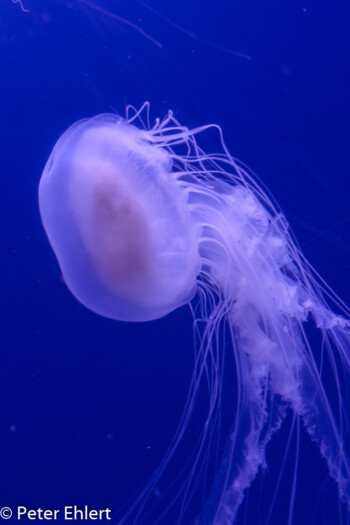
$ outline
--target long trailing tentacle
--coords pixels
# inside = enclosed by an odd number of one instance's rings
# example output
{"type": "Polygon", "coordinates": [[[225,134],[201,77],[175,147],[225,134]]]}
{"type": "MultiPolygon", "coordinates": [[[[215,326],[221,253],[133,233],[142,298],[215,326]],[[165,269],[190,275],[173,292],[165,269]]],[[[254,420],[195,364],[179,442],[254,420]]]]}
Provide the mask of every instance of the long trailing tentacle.
{"type": "Polygon", "coordinates": [[[29,9],[24,8],[24,6],[22,0],[12,0],[13,5],[18,3],[22,12],[27,13],[29,12],[29,9]]]}

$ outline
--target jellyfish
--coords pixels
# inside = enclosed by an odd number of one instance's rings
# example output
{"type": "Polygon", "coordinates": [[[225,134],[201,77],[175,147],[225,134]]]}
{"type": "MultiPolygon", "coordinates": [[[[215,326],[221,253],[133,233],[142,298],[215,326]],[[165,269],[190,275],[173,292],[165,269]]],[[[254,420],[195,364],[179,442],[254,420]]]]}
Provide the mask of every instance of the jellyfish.
{"type": "MultiPolygon", "coordinates": [[[[288,410],[294,414],[294,422],[301,422],[327,462],[330,477],[336,482],[340,501],[350,510],[350,463],[346,447],[349,436],[346,381],[349,377],[349,356],[350,340],[349,309],[327,285],[303,256],[285,218],[263,185],[247,167],[231,155],[225,144],[221,127],[213,124],[191,129],[181,125],[172,112],[150,124],[149,103],[137,110],[128,105],[124,119],[116,114],[103,114],[76,122],[58,140],[45,166],[39,185],[39,205],[43,225],[56,256],[66,285],[81,303],[97,314],[120,321],[142,322],[157,319],[186,304],[190,305],[194,321],[194,367],[185,407],[174,438],[155,473],[120,522],[141,523],[147,503],[177,450],[189,425],[201,385],[206,384],[208,395],[207,412],[181,490],[182,502],[177,523],[184,523],[188,504],[201,476],[206,476],[205,462],[219,430],[223,396],[222,381],[227,355],[234,361],[234,382],[237,394],[231,409],[232,419],[225,446],[201,512],[191,521],[195,525],[232,525],[245,495],[259,472],[266,467],[266,449],[274,433],[280,429],[288,410]],[[211,129],[218,134],[221,146],[219,153],[206,153],[199,144],[200,135],[211,129]],[[325,376],[331,375],[337,401],[330,397],[325,376]],[[320,335],[315,341],[309,337],[309,325],[320,335]]],[[[294,478],[288,522],[293,521],[294,478]]]]}

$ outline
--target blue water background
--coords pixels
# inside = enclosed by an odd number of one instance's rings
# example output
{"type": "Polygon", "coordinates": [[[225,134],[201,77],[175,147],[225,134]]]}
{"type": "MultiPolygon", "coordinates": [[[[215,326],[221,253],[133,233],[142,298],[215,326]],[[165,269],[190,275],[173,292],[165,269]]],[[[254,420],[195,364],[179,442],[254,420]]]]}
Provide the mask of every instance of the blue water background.
{"type": "MultiPolygon", "coordinates": [[[[43,167],[59,135],[76,120],[114,109],[123,115],[127,103],[139,107],[146,100],[151,101],[151,117],[163,116],[170,107],[182,123],[190,127],[217,122],[223,129],[227,145],[234,155],[248,164],[267,185],[285,213],[308,259],[342,298],[350,304],[350,214],[349,210],[350,140],[350,4],[346,0],[293,2],[242,0],[148,0],[148,6],[160,12],[165,19],[135,0],[94,0],[96,7],[110,10],[140,27],[160,43],[159,47],[130,27],[74,1],[23,0],[29,14],[7,0],[2,0],[0,10],[0,113],[2,264],[0,382],[0,505],[57,508],[72,504],[117,510],[153,472],[166,450],[180,417],[192,371],[192,328],[189,308],[183,308],[156,322],[136,325],[111,321],[90,313],[75,300],[64,285],[57,263],[40,224],[36,191],[43,167]]],[[[295,523],[335,523],[336,489],[317,450],[302,431],[301,442],[302,459],[296,500],[295,523]]],[[[249,496],[248,525],[259,524],[259,505],[262,509],[273,492],[272,488],[262,497],[257,487],[249,496]]],[[[288,425],[267,452],[275,480],[288,432],[288,425]]],[[[287,523],[290,482],[282,488],[271,524],[287,523]]],[[[206,150],[216,149],[215,136],[203,140],[206,150]]],[[[193,515],[201,508],[198,498],[193,504],[193,515]]],[[[287,468],[292,476],[293,455],[287,468]]],[[[174,524],[174,514],[163,523],[174,524]]]]}

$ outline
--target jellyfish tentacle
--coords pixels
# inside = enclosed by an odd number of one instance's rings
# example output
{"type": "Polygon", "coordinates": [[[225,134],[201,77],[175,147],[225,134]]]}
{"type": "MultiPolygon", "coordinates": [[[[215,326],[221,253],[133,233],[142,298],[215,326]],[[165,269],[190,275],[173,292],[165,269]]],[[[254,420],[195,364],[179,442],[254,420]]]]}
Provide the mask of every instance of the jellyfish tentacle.
{"type": "Polygon", "coordinates": [[[188,37],[203,43],[207,46],[229,54],[241,58],[251,61],[253,57],[246,53],[240,52],[211,42],[206,39],[200,37],[196,34],[192,32],[187,30],[167,17],[145,2],[141,0],[138,0],[138,3],[147,9],[161,19],[179,31],[187,35],[188,37]]]}
{"type": "Polygon", "coordinates": [[[18,3],[22,12],[27,13],[29,12],[29,9],[24,8],[24,6],[22,0],[11,0],[13,4],[17,4],[18,3]]]}
{"type": "Polygon", "coordinates": [[[217,474],[207,503],[201,515],[194,521],[194,525],[233,525],[245,492],[256,476],[259,469],[265,462],[265,448],[275,431],[279,429],[285,417],[285,404],[280,400],[270,400],[269,405],[273,405],[274,416],[267,408],[265,395],[267,391],[267,384],[258,396],[254,384],[249,385],[246,384],[242,396],[242,405],[236,415],[224,453],[218,474],[217,474]]]}
{"type": "MultiPolygon", "coordinates": [[[[330,404],[314,361],[315,360],[304,360],[300,375],[300,394],[302,399],[301,414],[305,427],[312,439],[318,446],[322,455],[326,459],[330,475],[337,481],[340,498],[345,501],[350,512],[350,458],[346,452],[344,445],[348,428],[347,415],[344,411],[343,401],[339,399],[338,413],[336,417],[330,404]]],[[[329,352],[332,352],[331,359],[336,358],[332,353],[343,347],[342,340],[347,342],[348,348],[350,344],[350,333],[348,329],[333,328],[331,332],[325,331],[326,343],[329,352]]],[[[335,367],[333,371],[336,383],[338,373],[335,367]]]]}
{"type": "MultiPolygon", "coordinates": [[[[137,25],[126,19],[108,10],[94,4],[88,0],[78,0],[83,4],[96,11],[104,15],[116,20],[121,23],[131,28],[137,32],[159,48],[163,47],[161,43],[159,42],[146,32],[137,25]]],[[[19,1],[21,0],[16,0],[19,1]]]]}

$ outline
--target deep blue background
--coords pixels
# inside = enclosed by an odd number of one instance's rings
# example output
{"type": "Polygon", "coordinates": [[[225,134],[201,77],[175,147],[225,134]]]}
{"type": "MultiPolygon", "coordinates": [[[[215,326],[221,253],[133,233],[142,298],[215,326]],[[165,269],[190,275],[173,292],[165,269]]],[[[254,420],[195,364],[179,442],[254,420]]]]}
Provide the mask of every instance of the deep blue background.
{"type": "MultiPolygon", "coordinates": [[[[116,512],[157,466],[173,434],[183,406],[192,369],[192,328],[189,310],[184,308],[163,319],[147,324],[118,323],[98,317],[81,306],[67,291],[41,225],[37,202],[37,187],[43,167],[56,140],[75,120],[115,109],[123,115],[126,103],[138,106],[149,99],[153,119],[172,108],[180,121],[190,127],[213,122],[222,126],[230,152],[248,164],[264,181],[281,206],[309,260],[342,298],[350,304],[349,124],[350,120],[350,3],[346,0],[280,1],[235,0],[148,0],[148,6],[160,12],[165,19],[135,0],[94,0],[96,8],[105,8],[134,23],[163,45],[161,49],[131,28],[77,1],[23,0],[30,13],[24,13],[9,0],[2,0],[0,10],[0,159],[2,264],[0,382],[0,505],[61,508],[66,504],[87,504],[101,508],[109,506],[116,512]]],[[[336,490],[317,449],[302,435],[302,457],[296,503],[295,524],[337,522],[336,490]]],[[[289,427],[276,437],[268,456],[275,479],[289,427]]],[[[271,524],[287,523],[289,483],[285,484],[271,524]]],[[[263,497],[252,489],[248,506],[265,508],[262,499],[271,497],[272,489],[263,497]]],[[[245,515],[248,524],[264,523],[254,513],[245,515]]],[[[174,523],[170,516],[164,523],[174,523]]]]}

